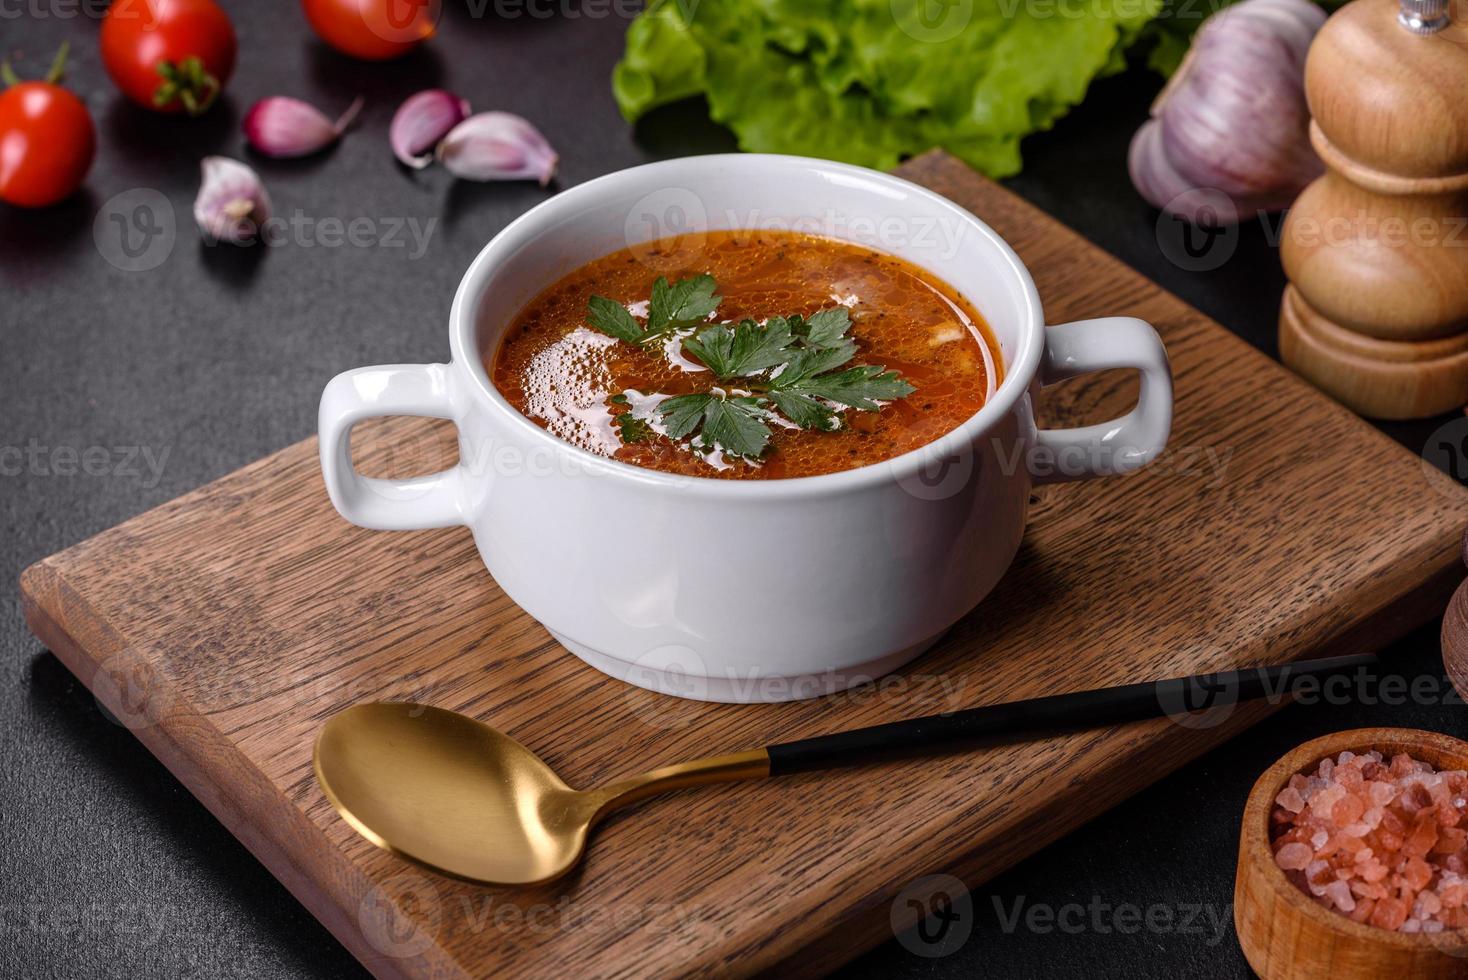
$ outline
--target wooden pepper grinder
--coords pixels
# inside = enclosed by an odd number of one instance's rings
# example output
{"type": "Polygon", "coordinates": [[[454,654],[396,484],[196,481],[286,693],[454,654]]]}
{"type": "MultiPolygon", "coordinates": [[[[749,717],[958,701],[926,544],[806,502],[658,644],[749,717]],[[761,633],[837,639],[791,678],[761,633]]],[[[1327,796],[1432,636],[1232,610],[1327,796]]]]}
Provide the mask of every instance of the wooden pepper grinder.
{"type": "Polygon", "coordinates": [[[1443,0],[1354,0],[1329,18],[1310,47],[1305,74],[1312,143],[1328,170],[1301,193],[1282,227],[1282,261],[1289,280],[1280,315],[1280,355],[1292,369],[1360,414],[1385,419],[1425,418],[1468,405],[1468,21],[1468,13],[1452,19],[1443,0]]]}

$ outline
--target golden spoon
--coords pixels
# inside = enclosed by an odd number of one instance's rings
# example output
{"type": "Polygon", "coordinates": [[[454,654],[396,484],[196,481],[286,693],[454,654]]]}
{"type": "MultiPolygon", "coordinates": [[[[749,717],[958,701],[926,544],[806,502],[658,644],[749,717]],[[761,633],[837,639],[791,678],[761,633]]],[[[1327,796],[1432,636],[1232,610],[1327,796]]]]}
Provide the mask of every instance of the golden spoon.
{"type": "Polygon", "coordinates": [[[333,806],[353,828],[375,845],[451,876],[491,884],[529,884],[550,880],[570,870],[581,857],[591,828],[611,811],[659,793],[704,784],[786,774],[952,750],[1014,737],[1029,737],[1197,710],[1226,708],[1240,700],[1268,695],[1282,697],[1298,678],[1343,674],[1376,661],[1372,656],[1355,656],[1108,688],[1000,704],[828,735],[669,766],[586,791],[570,789],[534,752],[504,734],[462,714],[413,703],[372,703],[352,707],[331,718],[320,733],[314,755],[316,777],[333,806]]]}

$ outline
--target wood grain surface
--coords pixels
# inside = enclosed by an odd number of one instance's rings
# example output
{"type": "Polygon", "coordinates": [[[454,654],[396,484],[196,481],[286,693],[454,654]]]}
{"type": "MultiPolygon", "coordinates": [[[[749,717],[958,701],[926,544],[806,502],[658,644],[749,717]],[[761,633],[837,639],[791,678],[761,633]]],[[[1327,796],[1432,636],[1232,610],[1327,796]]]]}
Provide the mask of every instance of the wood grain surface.
{"type": "MultiPolygon", "coordinates": [[[[324,718],[362,700],[411,699],[465,712],[511,733],[579,786],[691,757],[967,706],[1073,689],[1377,647],[1440,612],[1457,577],[1458,538],[1468,521],[1468,493],[1204,317],[1043,214],[949,158],[933,153],[901,171],[980,215],[1010,240],[1035,274],[1050,323],[1111,313],[1145,317],[1163,333],[1176,371],[1177,419],[1169,454],[1140,476],[1038,489],[1027,536],[1013,569],[993,594],[924,657],[880,685],[810,702],[743,706],[681,702],[616,682],[579,663],[497,589],[464,529],[394,534],[355,529],[334,514],[321,482],[314,439],[298,444],[35,565],[21,579],[28,620],[40,638],[378,976],[659,976],[824,971],[891,935],[893,896],[918,877],[945,870],[973,887],[1264,715],[1263,703],[1196,719],[1164,720],[926,761],[696,790],[653,800],[605,824],[576,873],[535,889],[488,889],[434,877],[374,848],[334,815],[311,776],[311,743],[324,718]]],[[[359,440],[359,463],[368,473],[430,471],[454,458],[452,430],[420,420],[390,420],[359,440]]],[[[1040,406],[1049,425],[1113,417],[1135,397],[1134,379],[1105,373],[1065,384],[1040,406]]],[[[903,902],[897,925],[916,914],[903,902]]]]}

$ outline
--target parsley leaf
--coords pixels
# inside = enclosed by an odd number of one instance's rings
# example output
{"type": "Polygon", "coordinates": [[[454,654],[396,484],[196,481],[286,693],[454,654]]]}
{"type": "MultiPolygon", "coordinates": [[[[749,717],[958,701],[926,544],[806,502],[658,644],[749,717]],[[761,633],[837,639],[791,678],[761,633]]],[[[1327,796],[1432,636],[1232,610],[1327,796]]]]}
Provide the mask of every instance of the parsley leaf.
{"type": "Polygon", "coordinates": [[[865,411],[877,410],[880,406],[875,402],[896,400],[917,390],[896,373],[880,366],[861,365],[833,374],[827,374],[804,378],[783,384],[783,375],[771,381],[771,396],[777,392],[822,399],[865,411]]]}
{"type": "Polygon", "coordinates": [[[636,320],[622,304],[601,296],[592,296],[589,301],[589,323],[594,329],[624,341],[632,343],[641,343],[643,336],[643,330],[636,320]]]}
{"type": "Polygon", "coordinates": [[[673,438],[682,438],[701,425],[700,435],[694,441],[695,447],[704,450],[719,449],[731,455],[754,459],[759,458],[767,448],[771,433],[765,420],[770,414],[762,405],[762,400],[754,397],[721,397],[711,394],[689,394],[666,399],[658,406],[668,435],[673,438]]]}
{"type": "Polygon", "coordinates": [[[745,377],[779,366],[790,359],[789,347],[794,340],[787,319],[775,316],[762,325],[750,319],[743,319],[731,329],[727,324],[716,324],[703,328],[683,342],[684,348],[693,353],[721,380],[745,377]]]}
{"type": "Polygon", "coordinates": [[[768,446],[771,432],[764,420],[770,414],[761,406],[761,400],[753,397],[737,397],[724,399],[713,398],[705,408],[701,443],[706,447],[717,447],[728,453],[752,459],[760,457],[768,446]]]}
{"type": "Polygon", "coordinates": [[[842,344],[830,348],[813,350],[800,350],[793,352],[783,369],[773,375],[770,381],[771,387],[791,388],[798,382],[840,367],[853,358],[856,353],[855,342],[845,338],[842,344]]]}
{"type": "Polygon", "coordinates": [[[712,275],[704,274],[671,284],[661,275],[653,284],[648,316],[648,334],[659,334],[704,321],[718,308],[722,298],[713,294],[717,283],[712,275]]]}
{"type": "Polygon", "coordinates": [[[790,420],[804,429],[815,429],[829,431],[838,427],[839,421],[837,413],[826,405],[804,393],[792,391],[771,390],[769,396],[779,410],[790,420]]]}
{"type": "Polygon", "coordinates": [[[705,407],[715,397],[708,394],[690,394],[672,397],[665,400],[658,406],[658,412],[663,415],[665,430],[671,439],[681,439],[693,431],[701,422],[705,407]]]}
{"type": "Polygon", "coordinates": [[[796,317],[792,318],[792,323],[799,322],[798,326],[793,326],[793,332],[804,340],[808,346],[819,348],[835,347],[848,340],[845,335],[851,324],[849,314],[846,308],[839,306],[834,308],[819,311],[807,319],[796,317]]]}
{"type": "Polygon", "coordinates": [[[671,332],[706,320],[717,308],[723,298],[715,295],[716,281],[711,275],[703,274],[671,284],[665,277],[659,277],[653,284],[645,329],[623,304],[599,295],[592,296],[588,303],[588,323],[594,329],[620,340],[641,345],[647,345],[671,332]]]}

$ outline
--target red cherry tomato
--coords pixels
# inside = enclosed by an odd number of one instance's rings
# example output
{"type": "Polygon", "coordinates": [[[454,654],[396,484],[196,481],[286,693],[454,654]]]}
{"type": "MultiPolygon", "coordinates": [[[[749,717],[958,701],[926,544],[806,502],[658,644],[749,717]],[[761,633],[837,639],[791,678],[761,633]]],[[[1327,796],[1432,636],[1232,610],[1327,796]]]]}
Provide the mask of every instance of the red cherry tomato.
{"type": "Polygon", "coordinates": [[[323,41],[343,53],[366,60],[387,60],[404,55],[434,34],[441,9],[441,0],[302,0],[303,9],[313,29],[323,41]]]}
{"type": "Polygon", "coordinates": [[[106,69],[119,89],[136,104],[165,113],[187,112],[195,116],[209,107],[229,80],[235,65],[237,44],[232,22],[214,0],[113,0],[101,26],[101,54],[106,69]]]}
{"type": "Polygon", "coordinates": [[[92,121],[83,103],[72,92],[49,82],[32,81],[13,84],[0,95],[0,199],[23,207],[43,207],[59,202],[77,190],[91,166],[95,151],[95,133],[92,121]]]}

